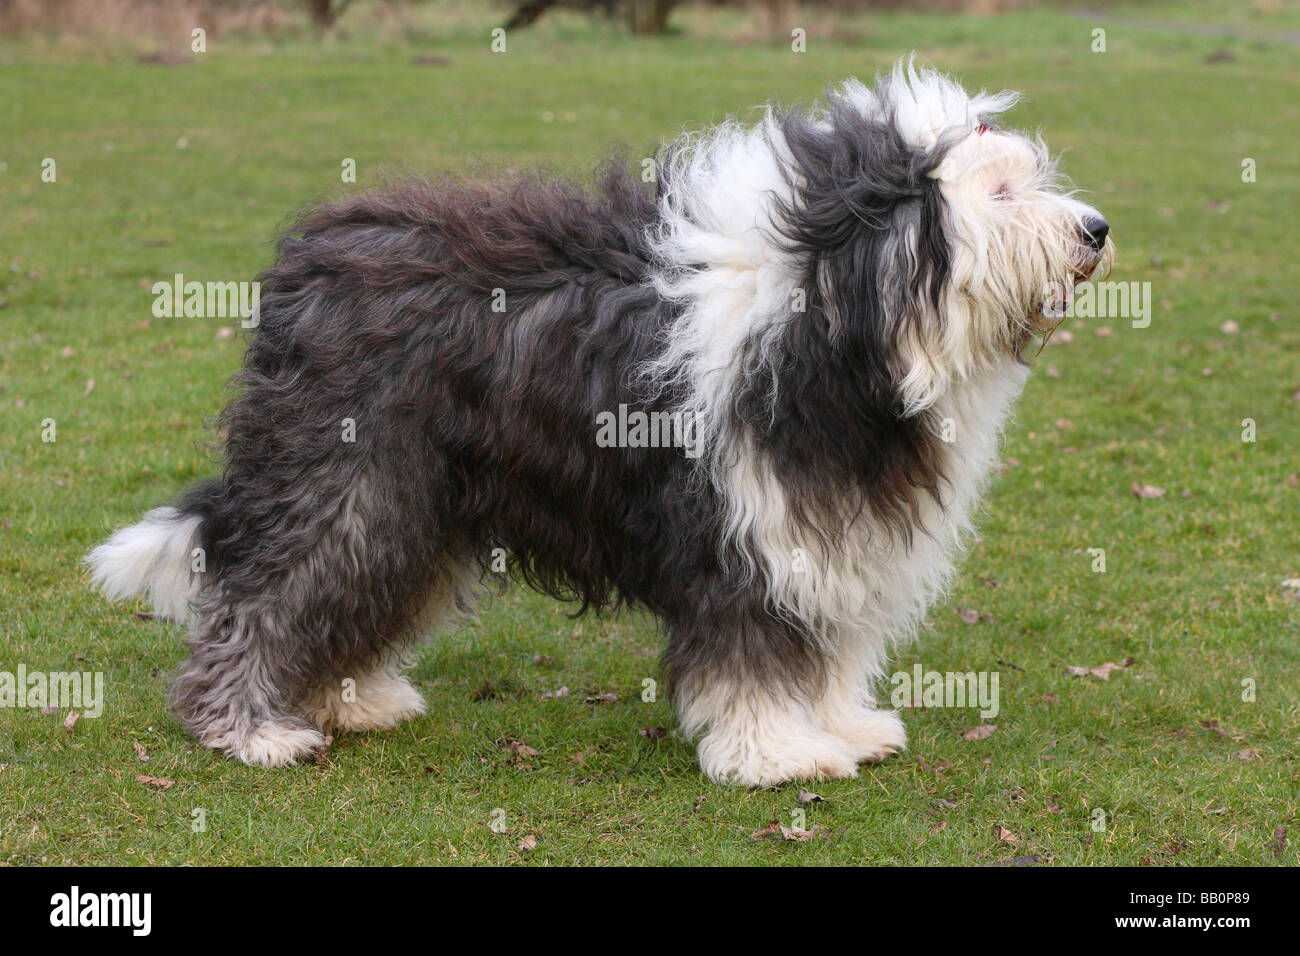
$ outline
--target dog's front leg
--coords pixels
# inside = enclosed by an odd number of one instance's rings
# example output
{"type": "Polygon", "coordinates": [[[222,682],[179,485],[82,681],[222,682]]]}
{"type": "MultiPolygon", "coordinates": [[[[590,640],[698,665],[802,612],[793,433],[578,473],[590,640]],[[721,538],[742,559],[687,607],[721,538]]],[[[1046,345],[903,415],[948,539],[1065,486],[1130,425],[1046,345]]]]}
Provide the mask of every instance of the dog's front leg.
{"type": "Polygon", "coordinates": [[[859,757],[851,743],[825,728],[817,703],[827,687],[831,662],[813,638],[792,625],[761,612],[748,614],[729,613],[720,621],[714,613],[689,623],[675,623],[664,659],[682,729],[698,739],[697,752],[702,770],[714,781],[753,787],[770,787],[792,780],[856,777],[859,757]]]}

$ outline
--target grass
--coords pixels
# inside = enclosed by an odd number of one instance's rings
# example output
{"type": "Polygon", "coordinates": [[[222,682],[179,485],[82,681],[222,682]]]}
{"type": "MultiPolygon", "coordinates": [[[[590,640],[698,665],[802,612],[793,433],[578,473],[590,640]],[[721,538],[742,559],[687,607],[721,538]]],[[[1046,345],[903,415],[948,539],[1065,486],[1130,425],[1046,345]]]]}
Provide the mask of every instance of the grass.
{"type": "Polygon", "coordinates": [[[1295,29],[1294,15],[1219,2],[1135,7],[1098,20],[1041,8],[998,18],[895,15],[856,20],[794,55],[785,44],[735,40],[742,22],[688,11],[678,36],[640,40],[566,16],[510,39],[506,56],[488,52],[491,10],[397,40],[358,29],[349,37],[217,38],[187,67],[143,65],[110,44],[86,47],[44,37],[0,41],[0,528],[0,670],[103,670],[108,687],[105,715],[65,731],[60,714],[0,708],[0,860],[10,863],[385,864],[417,863],[978,864],[1033,854],[1058,864],[1293,864],[1297,851],[1271,847],[1277,826],[1295,828],[1300,728],[1300,608],[1279,582],[1300,575],[1297,548],[1300,346],[1293,296],[1300,162],[1295,153],[1300,81],[1289,41],[1190,33],[1177,27],[1211,20],[1254,29],[1295,29]],[[771,819],[793,824],[798,786],[751,793],[705,782],[664,701],[642,702],[642,681],[658,677],[654,623],[638,616],[567,618],[567,608],[518,588],[485,604],[480,622],[438,639],[413,671],[430,714],[390,734],[340,737],[324,763],[264,773],[197,748],[165,709],[166,676],[182,655],[178,632],[88,592],[78,560],[99,538],[213,469],[198,447],[242,350],[213,320],[152,318],[150,284],[179,272],[202,281],[250,278],[269,263],[274,233],[295,206],[381,183],[385,167],[423,170],[538,163],[575,173],[619,141],[640,157],[677,131],[771,99],[809,101],[833,78],[874,73],[911,48],[972,84],[1027,90],[1015,122],[1039,128],[1111,221],[1120,256],[1114,280],[1151,282],[1155,308],[1149,329],[1111,320],[1077,321],[1043,351],[1006,443],[1006,463],[953,593],[897,668],[999,672],[1002,708],[987,739],[962,738],[981,719],[972,709],[907,709],[912,750],[847,780],[810,786],[826,799],[803,810],[832,836],[794,843],[751,840],[771,819]],[[1137,658],[1104,682],[1065,669],[1137,658]],[[1092,27],[1108,27],[1107,53],[1090,53],[1092,27]],[[539,753],[520,759],[496,741],[523,740],[539,753]],[[1169,489],[1162,499],[1135,498],[1134,482],[1169,489]],[[358,184],[339,182],[343,158],[357,160],[358,184]],[[162,792],[136,782],[139,773],[176,781],[162,792]],[[1107,572],[1093,573],[1089,548],[1106,548],[1107,572]],[[1241,182],[1241,158],[1257,160],[1258,182],[1241,182]],[[40,181],[42,158],[57,160],[57,183],[40,181]],[[412,63],[430,51],[451,58],[444,68],[412,63]],[[1256,420],[1257,442],[1241,441],[1243,418],[1256,420]],[[45,418],[57,421],[57,442],[40,441],[45,418]]]}

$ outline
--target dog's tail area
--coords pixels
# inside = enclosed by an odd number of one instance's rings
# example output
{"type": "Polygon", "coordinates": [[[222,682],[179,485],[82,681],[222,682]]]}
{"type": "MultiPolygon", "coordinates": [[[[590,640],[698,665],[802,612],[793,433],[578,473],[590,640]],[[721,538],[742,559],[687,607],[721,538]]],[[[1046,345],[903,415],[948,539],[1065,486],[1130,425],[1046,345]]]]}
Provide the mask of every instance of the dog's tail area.
{"type": "Polygon", "coordinates": [[[160,507],[149,512],[136,524],[120,529],[102,544],[92,550],[86,559],[94,585],[111,601],[143,596],[151,603],[156,613],[181,622],[189,621],[190,606],[199,589],[203,557],[194,555],[194,549],[200,547],[201,533],[211,501],[220,491],[220,481],[214,481],[195,487],[175,506],[160,507]]]}

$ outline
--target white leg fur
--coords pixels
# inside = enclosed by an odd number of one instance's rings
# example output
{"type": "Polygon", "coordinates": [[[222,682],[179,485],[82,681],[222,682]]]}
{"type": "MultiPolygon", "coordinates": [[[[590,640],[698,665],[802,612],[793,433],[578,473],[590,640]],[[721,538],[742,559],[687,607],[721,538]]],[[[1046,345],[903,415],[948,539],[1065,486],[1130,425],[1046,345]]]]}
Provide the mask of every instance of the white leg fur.
{"type": "Polygon", "coordinates": [[[815,709],[822,728],[828,733],[844,741],[858,763],[880,761],[906,747],[907,737],[904,725],[896,712],[876,709],[863,676],[854,672],[836,675],[827,691],[815,704],[815,709]]]}
{"type": "Polygon", "coordinates": [[[716,782],[752,787],[772,787],[793,779],[815,780],[857,776],[857,759],[848,742],[825,731],[811,707],[796,700],[776,701],[761,688],[718,681],[702,694],[686,697],[680,704],[682,728],[693,735],[707,728],[696,749],[703,773],[716,782]]]}
{"type": "Polygon", "coordinates": [[[259,724],[248,734],[237,740],[226,742],[224,746],[205,741],[208,746],[223,750],[228,755],[248,765],[273,768],[291,765],[311,754],[314,749],[323,745],[325,738],[319,730],[288,720],[267,720],[259,724]]]}
{"type": "Polygon", "coordinates": [[[343,730],[359,732],[390,729],[408,720],[424,714],[426,709],[425,701],[401,670],[401,663],[392,663],[357,677],[354,686],[341,684],[337,687],[317,689],[302,705],[307,718],[315,725],[325,730],[343,730]]]}

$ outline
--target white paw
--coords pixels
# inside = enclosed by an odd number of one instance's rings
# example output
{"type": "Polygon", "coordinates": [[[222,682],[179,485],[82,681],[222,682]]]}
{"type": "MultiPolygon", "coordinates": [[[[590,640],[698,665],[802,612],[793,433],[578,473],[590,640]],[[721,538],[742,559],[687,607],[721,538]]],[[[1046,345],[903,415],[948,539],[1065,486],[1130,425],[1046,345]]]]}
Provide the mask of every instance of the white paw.
{"type": "Polygon", "coordinates": [[[736,741],[711,732],[699,742],[698,753],[701,768],[713,781],[751,787],[773,787],[792,780],[819,780],[857,777],[857,759],[845,741],[828,734],[808,733],[797,737],[766,743],[757,747],[738,748],[736,741]]]}
{"type": "Polygon", "coordinates": [[[308,756],[325,742],[323,734],[315,728],[287,719],[265,720],[244,738],[229,743],[223,748],[228,755],[246,764],[270,768],[292,765],[300,759],[308,756]]]}
{"type": "Polygon", "coordinates": [[[844,715],[825,721],[824,726],[827,731],[846,743],[854,755],[856,762],[873,762],[882,760],[906,747],[907,736],[905,726],[895,711],[858,709],[850,715],[844,715]]]}
{"type": "Polygon", "coordinates": [[[302,705],[308,719],[322,729],[335,729],[359,732],[390,729],[408,720],[424,714],[426,710],[425,700],[405,676],[364,675],[346,694],[343,687],[318,691],[302,705]]]}

